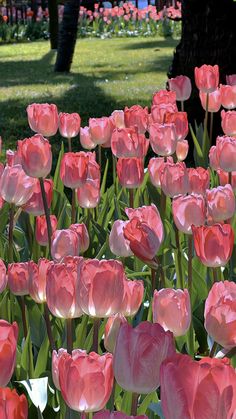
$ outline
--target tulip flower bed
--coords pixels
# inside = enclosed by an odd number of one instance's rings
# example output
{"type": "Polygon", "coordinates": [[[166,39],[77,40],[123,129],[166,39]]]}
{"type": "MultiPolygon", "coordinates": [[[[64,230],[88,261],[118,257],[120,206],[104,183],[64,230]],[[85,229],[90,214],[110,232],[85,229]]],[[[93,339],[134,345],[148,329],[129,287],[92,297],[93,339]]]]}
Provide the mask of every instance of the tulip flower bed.
{"type": "Polygon", "coordinates": [[[55,104],[30,104],[27,109],[29,126],[35,135],[18,141],[15,151],[7,150],[5,164],[1,166],[0,189],[1,194],[0,277],[0,405],[1,419],[52,418],[82,418],[107,419],[115,418],[236,419],[236,320],[234,263],[235,245],[236,113],[235,75],[228,76],[226,85],[219,87],[219,67],[204,66],[195,69],[195,79],[206,114],[201,139],[193,132],[196,160],[202,161],[203,167],[187,168],[184,161],[188,153],[188,122],[183,103],[191,96],[191,81],[183,75],[169,81],[169,89],[154,93],[150,110],[136,105],[100,118],[90,118],[88,126],[82,127],[80,115],[59,113],[55,104]],[[211,146],[208,131],[208,113],[217,112],[222,104],[226,110],[221,111],[223,133],[219,133],[215,146],[211,146]],[[50,141],[58,130],[64,139],[54,175],[51,177],[52,157],[50,141]],[[87,151],[72,152],[72,145],[80,133],[80,145],[87,151]],[[105,150],[112,155],[112,165],[104,161],[105,150]],[[113,178],[113,186],[106,186],[109,172],[113,178]],[[148,161],[146,156],[150,147],[154,156],[148,161]]]}

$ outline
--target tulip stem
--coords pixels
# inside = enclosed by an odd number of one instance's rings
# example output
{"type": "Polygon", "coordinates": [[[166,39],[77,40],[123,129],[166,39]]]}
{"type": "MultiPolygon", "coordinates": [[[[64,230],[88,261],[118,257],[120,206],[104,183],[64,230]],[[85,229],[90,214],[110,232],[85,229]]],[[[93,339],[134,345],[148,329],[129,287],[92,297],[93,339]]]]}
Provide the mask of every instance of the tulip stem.
{"type": "Polygon", "coordinates": [[[217,268],[212,267],[214,268],[212,268],[213,276],[213,281],[214,283],[218,282],[217,273],[217,268]]]}
{"type": "Polygon", "coordinates": [[[74,189],[72,189],[72,198],[71,215],[71,224],[75,224],[76,220],[76,190],[74,189]]]}
{"type": "Polygon", "coordinates": [[[102,150],[101,145],[98,145],[98,163],[100,167],[100,170],[102,170],[101,166],[102,162],[102,150]]]}
{"type": "Polygon", "coordinates": [[[232,172],[229,172],[228,178],[228,182],[231,186],[232,184],[232,172]]]}
{"type": "Polygon", "coordinates": [[[116,196],[117,192],[117,188],[116,173],[116,167],[117,163],[116,158],[113,154],[112,156],[113,168],[113,178],[114,192],[116,196]]]}
{"type": "Polygon", "coordinates": [[[26,308],[25,303],[24,296],[19,296],[18,301],[20,306],[22,318],[23,328],[24,336],[25,340],[26,340],[28,333],[27,323],[26,316],[26,308]]]}
{"type": "Polygon", "coordinates": [[[193,249],[193,240],[192,235],[188,235],[188,292],[189,290],[190,300],[192,296],[192,267],[193,249]]]}
{"type": "Polygon", "coordinates": [[[71,139],[70,137],[66,138],[68,139],[68,148],[69,152],[72,152],[72,148],[71,139]]]}
{"type": "Polygon", "coordinates": [[[184,112],[184,101],[181,101],[181,112],[184,112]]]}
{"type": "Polygon", "coordinates": [[[182,268],[181,257],[180,239],[179,238],[179,231],[174,223],[175,234],[175,238],[177,251],[177,263],[178,267],[177,271],[179,275],[179,278],[177,274],[177,280],[179,279],[179,281],[178,281],[181,288],[182,289],[184,289],[184,284],[182,268]]]}
{"type": "Polygon", "coordinates": [[[166,202],[166,196],[163,191],[162,189],[161,191],[160,205],[160,209],[162,220],[166,219],[165,218],[166,202]]]}
{"type": "Polygon", "coordinates": [[[13,239],[14,221],[14,215],[15,209],[14,204],[10,204],[9,215],[9,231],[8,236],[9,240],[8,255],[8,263],[12,263],[13,261],[13,239]]]}
{"type": "Polygon", "coordinates": [[[137,393],[133,393],[132,398],[131,413],[132,416],[136,416],[137,415],[138,399],[139,395],[137,393]]]}
{"type": "Polygon", "coordinates": [[[155,269],[152,268],[151,271],[151,277],[152,289],[152,293],[153,295],[155,288],[156,290],[156,273],[157,273],[155,269]]]}
{"type": "Polygon", "coordinates": [[[209,355],[212,359],[214,356],[218,345],[217,342],[214,342],[209,354],[209,355]]]}
{"type": "Polygon", "coordinates": [[[134,191],[133,189],[129,189],[129,206],[130,208],[134,208],[134,191]]]}
{"type": "Polygon", "coordinates": [[[51,349],[52,352],[56,347],[52,331],[51,324],[50,320],[48,307],[46,303],[44,305],[44,317],[46,325],[47,332],[50,345],[51,349]]]}
{"type": "Polygon", "coordinates": [[[67,352],[70,354],[72,354],[73,346],[72,328],[72,320],[73,319],[69,318],[67,319],[66,320],[66,324],[67,340],[67,352]]]}
{"type": "Polygon", "coordinates": [[[51,245],[52,229],[50,217],[50,210],[48,207],[46,194],[44,185],[44,181],[43,178],[39,178],[41,190],[45,214],[47,227],[48,236],[49,252],[51,256],[51,245]]]}
{"type": "Polygon", "coordinates": [[[214,114],[212,111],[210,114],[210,147],[212,143],[213,132],[213,128],[214,114]]]}
{"type": "Polygon", "coordinates": [[[207,150],[207,134],[208,120],[208,116],[209,98],[209,93],[207,93],[206,96],[206,107],[204,123],[203,143],[203,157],[206,158],[207,150]]]}
{"type": "Polygon", "coordinates": [[[98,318],[94,318],[93,335],[93,342],[92,351],[98,353],[98,349],[99,343],[98,341],[99,337],[99,333],[100,319],[98,318]]]}
{"type": "Polygon", "coordinates": [[[162,261],[160,257],[156,256],[156,262],[157,260],[159,270],[160,276],[159,286],[158,289],[165,288],[165,275],[162,265],[162,261]]]}

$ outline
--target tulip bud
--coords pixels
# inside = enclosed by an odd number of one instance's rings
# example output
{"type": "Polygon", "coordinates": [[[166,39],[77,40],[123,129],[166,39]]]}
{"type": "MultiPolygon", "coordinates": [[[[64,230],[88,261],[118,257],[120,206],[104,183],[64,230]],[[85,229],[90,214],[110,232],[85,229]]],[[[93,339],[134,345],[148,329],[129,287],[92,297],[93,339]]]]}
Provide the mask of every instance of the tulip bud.
{"type": "MultiPolygon", "coordinates": [[[[213,112],[214,113],[218,112],[221,106],[221,89],[217,88],[216,90],[208,94],[208,111],[212,113],[213,112]]],[[[206,111],[207,95],[207,93],[200,91],[199,94],[201,102],[201,104],[204,110],[206,111]]]]}
{"type": "Polygon", "coordinates": [[[87,251],[89,247],[90,240],[89,238],[89,234],[86,225],[83,223],[79,224],[73,224],[68,228],[76,232],[79,238],[80,253],[83,253],[87,251]]]}
{"type": "Polygon", "coordinates": [[[117,337],[121,324],[128,322],[121,312],[116,314],[108,318],[105,328],[104,335],[104,345],[107,351],[111,353],[114,353],[115,346],[117,337]]]}
{"type": "MultiPolygon", "coordinates": [[[[1,368],[0,381],[0,386],[5,387],[9,382],[13,374],[15,368],[16,360],[16,356],[18,333],[18,326],[16,322],[11,324],[4,320],[0,320],[0,364],[1,368]]],[[[11,419],[8,416],[7,419],[11,419]]],[[[0,418],[2,419],[2,414],[0,418]]],[[[1,404],[1,397],[0,402],[1,404]]]]}
{"type": "Polygon", "coordinates": [[[159,90],[159,91],[154,93],[152,103],[154,105],[168,104],[172,104],[176,105],[176,92],[171,90],[170,91],[166,90],[162,89],[164,90],[159,90]]]}
{"type": "Polygon", "coordinates": [[[130,189],[138,188],[142,184],[144,177],[144,170],[143,159],[137,158],[119,158],[117,164],[117,173],[119,181],[122,186],[127,188],[130,189]]]}
{"type": "Polygon", "coordinates": [[[210,185],[210,174],[208,170],[201,167],[196,167],[198,168],[189,168],[188,171],[189,185],[190,193],[205,195],[206,191],[206,189],[208,189],[210,185]]]}
{"type": "Polygon", "coordinates": [[[73,138],[77,136],[80,130],[81,119],[79,114],[77,113],[67,114],[69,113],[59,113],[59,130],[62,137],[69,138],[73,138]]]}
{"type": "Polygon", "coordinates": [[[28,122],[31,129],[35,132],[44,136],[49,137],[55,135],[58,129],[58,113],[56,105],[52,104],[32,104],[27,107],[28,122]]]}
{"type": "Polygon", "coordinates": [[[210,66],[212,65],[207,65],[203,64],[200,68],[196,67],[194,71],[195,75],[195,82],[198,89],[206,93],[210,93],[217,89],[219,82],[219,67],[218,65],[210,66]]]}
{"type": "Polygon", "coordinates": [[[230,110],[236,108],[236,85],[233,86],[229,85],[220,85],[221,97],[221,102],[223,107],[230,110]]]}
{"type": "Polygon", "coordinates": [[[0,293],[6,288],[7,282],[6,267],[2,259],[0,259],[0,293]]]}
{"type": "Polygon", "coordinates": [[[55,230],[55,231],[52,236],[51,249],[51,253],[52,257],[55,262],[62,262],[65,257],[68,256],[78,256],[79,254],[79,238],[78,234],[74,231],[70,229],[64,229],[62,230],[55,230]]]}
{"type": "Polygon", "coordinates": [[[116,110],[114,111],[113,111],[110,117],[110,120],[114,128],[125,128],[124,115],[124,111],[122,110],[116,110]]]}
{"type": "Polygon", "coordinates": [[[217,151],[216,146],[212,146],[210,149],[209,153],[209,157],[210,167],[215,170],[218,170],[219,168],[219,158],[217,154],[217,151]]]}
{"type": "MultiPolygon", "coordinates": [[[[165,164],[165,161],[163,157],[158,157],[156,158],[152,158],[149,160],[148,169],[149,174],[151,183],[156,187],[160,187],[161,186],[160,177],[165,164]]],[[[167,157],[167,162],[172,163],[173,163],[173,158],[171,157],[167,157]]]]}
{"type": "Polygon", "coordinates": [[[85,149],[90,150],[96,147],[96,144],[94,144],[91,138],[90,131],[89,132],[89,127],[85,126],[87,127],[82,128],[81,126],[80,131],[80,140],[81,146],[85,149]]]}
{"type": "MultiPolygon", "coordinates": [[[[229,173],[226,172],[220,169],[216,171],[219,177],[220,185],[223,186],[224,186],[229,183],[229,173]]],[[[231,172],[231,185],[234,191],[236,190],[236,172],[231,172]]]]}
{"type": "Polygon", "coordinates": [[[17,151],[13,151],[9,149],[9,150],[6,151],[6,162],[8,166],[14,166],[18,164],[22,165],[21,164],[21,158],[20,154],[18,150],[17,151]]]}
{"type": "Polygon", "coordinates": [[[125,278],[124,283],[124,292],[121,311],[122,314],[127,317],[131,317],[135,315],[138,311],[142,303],[143,298],[144,294],[144,290],[143,281],[139,280],[126,280],[125,278]]]}
{"type": "Polygon", "coordinates": [[[172,123],[166,124],[152,123],[149,128],[150,138],[150,144],[154,153],[158,154],[162,156],[168,156],[174,154],[175,150],[176,150],[177,140],[175,128],[175,125],[172,123]]]}
{"type": "Polygon", "coordinates": [[[95,160],[90,159],[88,165],[88,172],[86,181],[83,185],[82,187],[77,189],[77,196],[79,205],[83,208],[94,208],[99,204],[100,198],[100,168],[98,164],[97,164],[95,160]]]}
{"type": "Polygon", "coordinates": [[[124,118],[125,126],[128,127],[132,127],[136,126],[140,134],[144,134],[146,132],[148,124],[148,109],[147,107],[143,108],[139,105],[135,105],[130,108],[126,107],[125,106],[124,114],[124,118]]]}
{"type": "Polygon", "coordinates": [[[170,112],[172,113],[167,112],[166,117],[166,122],[169,123],[173,123],[175,127],[175,129],[177,141],[183,141],[186,137],[188,133],[189,130],[188,125],[188,120],[187,113],[185,112],[170,112]]]}
{"type": "Polygon", "coordinates": [[[223,109],[221,112],[221,124],[224,134],[232,137],[236,136],[236,111],[229,111],[225,112],[223,109]]]}
{"type": "Polygon", "coordinates": [[[1,415],[1,419],[27,419],[28,417],[28,405],[27,400],[24,394],[23,393],[20,397],[17,393],[15,389],[5,388],[0,388],[0,397],[1,415]]]}
{"type": "Polygon", "coordinates": [[[128,257],[133,255],[133,253],[130,248],[129,241],[125,239],[124,234],[124,228],[128,222],[128,221],[117,220],[113,223],[112,228],[109,237],[109,245],[111,252],[120,257],[128,257]]]}
{"type": "Polygon", "coordinates": [[[24,139],[23,141],[18,141],[18,148],[21,158],[21,163],[24,170],[27,175],[36,178],[44,178],[50,173],[52,165],[52,157],[51,146],[48,140],[44,138],[41,134],[37,134],[32,137],[24,139]]]}
{"type": "Polygon", "coordinates": [[[76,153],[70,152],[64,154],[61,161],[60,172],[60,177],[64,185],[69,188],[74,189],[82,186],[85,182],[87,178],[88,172],[88,166],[89,158],[85,152],[78,152],[76,153]]]}
{"type": "Polygon", "coordinates": [[[182,195],[173,199],[172,204],[172,211],[175,224],[178,229],[182,232],[186,234],[192,234],[192,225],[199,226],[204,225],[206,217],[205,201],[202,195],[190,194],[192,195],[182,195]]]}
{"type": "MultiPolygon", "coordinates": [[[[36,219],[36,224],[35,237],[38,244],[42,246],[47,246],[48,244],[48,235],[47,224],[45,215],[41,215],[43,216],[37,216],[36,219]]],[[[52,233],[54,233],[56,230],[58,221],[55,215],[50,215],[50,220],[52,229],[52,233]]]]}
{"type": "Polygon", "coordinates": [[[8,265],[8,284],[11,292],[15,295],[23,296],[24,295],[28,295],[29,293],[29,266],[30,262],[20,262],[16,263],[12,263],[8,265]]]}
{"type": "Polygon", "coordinates": [[[216,222],[224,221],[230,219],[234,215],[235,211],[235,199],[233,190],[231,185],[227,184],[226,186],[221,186],[206,191],[206,198],[208,213],[209,216],[216,222]]]}
{"type": "Polygon", "coordinates": [[[192,88],[191,84],[191,80],[187,76],[181,75],[174,78],[169,79],[168,82],[170,90],[175,92],[176,94],[176,100],[179,101],[184,101],[189,99],[191,95],[192,88]]]}
{"type": "Polygon", "coordinates": [[[227,85],[231,85],[232,86],[236,85],[236,74],[232,74],[234,75],[226,75],[226,79],[227,85]]]}
{"type": "Polygon", "coordinates": [[[40,258],[37,265],[34,261],[29,261],[29,293],[31,297],[35,302],[40,304],[46,302],[46,281],[48,268],[53,265],[53,262],[48,260],[44,258],[40,258]]]}
{"type": "MultiPolygon", "coordinates": [[[[35,216],[43,215],[45,211],[44,208],[41,189],[39,180],[36,180],[36,182],[33,193],[31,197],[26,203],[23,207],[24,211],[35,216]]],[[[50,179],[44,179],[44,187],[46,195],[47,205],[49,209],[50,207],[52,202],[53,194],[53,181],[50,179]]]]}
{"type": "Polygon", "coordinates": [[[164,193],[168,196],[173,197],[180,194],[186,194],[189,189],[189,183],[187,171],[185,164],[186,163],[180,162],[173,164],[167,162],[164,166],[162,171],[160,181],[161,179],[161,187],[164,193]]]}
{"type": "Polygon", "coordinates": [[[177,141],[176,154],[178,161],[184,161],[186,158],[188,154],[189,148],[189,144],[187,140],[180,140],[182,141],[177,141]]]}
{"type": "Polygon", "coordinates": [[[97,145],[102,145],[100,144],[108,143],[110,140],[112,132],[112,126],[109,117],[104,117],[100,118],[90,118],[89,121],[89,129],[91,137],[92,142],[97,145]]]}
{"type": "Polygon", "coordinates": [[[151,108],[151,115],[152,121],[150,122],[164,124],[166,121],[167,114],[172,113],[178,112],[178,109],[176,104],[168,103],[164,103],[157,105],[153,105],[151,108]]]}
{"type": "Polygon", "coordinates": [[[14,166],[6,166],[4,170],[0,179],[0,189],[1,197],[7,202],[11,204],[15,204],[17,206],[21,206],[25,204],[29,200],[33,193],[36,184],[36,180],[26,175],[24,171],[20,165],[16,165],[14,166]]]}
{"type": "Polygon", "coordinates": [[[61,388],[60,390],[59,376],[59,369],[58,371],[59,362],[63,354],[67,354],[67,350],[62,348],[61,347],[58,351],[58,352],[55,350],[53,350],[52,355],[52,379],[55,386],[60,392],[61,388]]]}
{"type": "Polygon", "coordinates": [[[112,152],[116,157],[121,158],[129,158],[133,157],[140,158],[144,158],[147,153],[149,145],[149,141],[143,134],[139,134],[136,127],[130,128],[116,128],[113,132],[111,138],[111,146],[112,152]]]}
{"type": "Polygon", "coordinates": [[[216,151],[217,159],[219,163],[219,168],[227,172],[231,172],[236,170],[236,138],[224,136],[220,137],[217,137],[216,144],[216,151]]]}

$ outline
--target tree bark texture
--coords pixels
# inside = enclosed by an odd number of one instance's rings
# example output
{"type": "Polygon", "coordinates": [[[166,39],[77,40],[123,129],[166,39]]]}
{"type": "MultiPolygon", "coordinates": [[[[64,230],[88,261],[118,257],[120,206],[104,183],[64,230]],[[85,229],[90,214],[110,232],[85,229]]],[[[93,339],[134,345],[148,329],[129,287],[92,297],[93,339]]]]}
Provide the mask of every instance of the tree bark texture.
{"type": "Polygon", "coordinates": [[[50,43],[51,47],[52,50],[57,49],[58,45],[58,4],[57,0],[48,0],[49,21],[50,43]]]}

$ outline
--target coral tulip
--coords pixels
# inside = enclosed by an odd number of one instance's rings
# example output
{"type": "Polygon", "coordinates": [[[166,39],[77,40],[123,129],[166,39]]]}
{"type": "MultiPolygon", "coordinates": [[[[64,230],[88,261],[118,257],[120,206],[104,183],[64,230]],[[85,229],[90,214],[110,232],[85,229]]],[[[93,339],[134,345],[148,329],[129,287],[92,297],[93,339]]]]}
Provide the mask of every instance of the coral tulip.
{"type": "MultiPolygon", "coordinates": [[[[48,244],[48,233],[46,219],[45,215],[41,215],[43,216],[37,216],[36,218],[36,222],[35,237],[38,244],[42,246],[47,246],[48,244]]],[[[52,233],[54,233],[56,230],[58,221],[55,215],[50,215],[50,220],[52,229],[52,233]]]]}
{"type": "Polygon", "coordinates": [[[6,288],[7,282],[6,267],[2,259],[0,259],[0,293],[6,288]]]}
{"type": "Polygon", "coordinates": [[[143,159],[137,158],[119,158],[117,164],[117,173],[119,181],[122,186],[127,188],[130,189],[138,188],[142,183],[144,178],[144,170],[143,159]]]}
{"type": "Polygon", "coordinates": [[[137,312],[141,306],[144,294],[144,288],[143,281],[139,280],[124,280],[124,294],[122,304],[121,312],[124,316],[129,317],[134,316],[137,312]]]}
{"type": "Polygon", "coordinates": [[[170,90],[175,92],[176,94],[176,100],[179,101],[184,101],[189,99],[191,95],[192,88],[191,84],[191,80],[187,76],[181,75],[174,78],[169,79],[168,82],[170,90]]]}
{"type": "Polygon", "coordinates": [[[4,170],[0,179],[0,192],[1,196],[5,201],[9,203],[17,206],[21,206],[25,204],[29,200],[33,193],[36,184],[36,180],[26,175],[24,171],[20,165],[13,166],[6,166],[4,170]]]}
{"type": "MultiPolygon", "coordinates": [[[[4,320],[0,320],[0,366],[1,370],[0,379],[0,386],[5,387],[9,382],[13,374],[15,368],[16,358],[17,345],[18,333],[18,326],[16,322],[11,324],[4,320]]],[[[0,411],[1,413],[1,408],[0,411]]]]}
{"type": "MultiPolygon", "coordinates": [[[[40,183],[37,179],[36,184],[33,193],[31,197],[26,203],[23,207],[24,211],[35,216],[43,215],[44,213],[44,208],[41,190],[40,183]]],[[[53,181],[50,179],[44,179],[44,187],[46,195],[47,205],[49,209],[50,207],[52,202],[53,194],[53,181]]]]}
{"type": "Polygon", "coordinates": [[[48,260],[49,259],[47,259],[43,258],[39,259],[38,263],[31,261],[29,263],[29,293],[31,297],[35,302],[40,304],[46,302],[46,286],[47,272],[49,268],[49,267],[53,265],[53,262],[48,260]]]}
{"type": "Polygon", "coordinates": [[[86,225],[83,223],[79,224],[73,224],[68,228],[74,231],[78,234],[79,240],[80,253],[83,253],[87,251],[85,250],[88,250],[90,242],[89,235],[86,225]]]}
{"type": "Polygon", "coordinates": [[[166,122],[166,118],[167,114],[171,113],[175,113],[178,112],[178,109],[176,104],[168,103],[167,104],[163,103],[159,105],[153,105],[151,109],[151,122],[155,122],[160,123],[162,124],[166,122]]]}
{"type": "Polygon", "coordinates": [[[177,140],[175,126],[173,123],[164,123],[166,124],[152,123],[154,124],[150,124],[149,130],[150,136],[150,144],[154,153],[158,154],[162,156],[168,156],[173,154],[176,150],[177,140]]]}
{"type": "Polygon", "coordinates": [[[182,232],[186,234],[192,234],[192,228],[191,230],[192,225],[199,226],[204,225],[206,217],[205,201],[202,195],[193,194],[189,195],[182,195],[173,199],[172,204],[172,211],[175,224],[178,229],[182,232]]]}
{"type": "Polygon", "coordinates": [[[64,229],[62,230],[57,230],[52,234],[51,251],[52,257],[55,262],[61,262],[67,256],[78,256],[80,251],[79,244],[79,238],[78,234],[74,231],[70,229],[64,229]]]}
{"type": "Polygon", "coordinates": [[[21,164],[21,158],[20,154],[18,150],[17,151],[13,151],[9,149],[9,150],[6,151],[6,162],[8,166],[14,166],[18,164],[22,165],[21,164]]]}
{"type": "Polygon", "coordinates": [[[144,134],[146,132],[148,124],[148,109],[147,107],[143,108],[139,105],[135,105],[130,108],[126,107],[125,106],[124,114],[124,118],[125,126],[129,128],[129,127],[133,127],[136,126],[140,134],[144,134]]]}
{"type": "Polygon", "coordinates": [[[21,141],[18,141],[18,148],[21,158],[21,163],[24,170],[27,175],[36,178],[44,178],[50,173],[52,165],[52,157],[51,146],[48,140],[44,138],[41,134],[37,134],[30,138],[27,138],[21,141]]]}
{"type": "Polygon", "coordinates": [[[94,161],[90,160],[88,166],[88,173],[86,181],[83,185],[82,187],[77,189],[77,196],[79,205],[83,208],[95,208],[98,204],[100,200],[100,168],[96,161],[94,161]]]}
{"type": "Polygon", "coordinates": [[[87,127],[82,128],[81,126],[80,131],[80,140],[81,146],[85,149],[90,150],[96,147],[96,144],[92,141],[89,129],[89,127],[85,126],[87,127]]]}
{"type": "Polygon", "coordinates": [[[176,150],[176,154],[178,161],[184,161],[186,158],[188,154],[189,148],[189,144],[187,140],[182,140],[177,142],[176,150]]]}
{"type": "Polygon", "coordinates": [[[225,136],[221,136],[223,137],[217,137],[216,144],[216,158],[219,163],[219,168],[227,172],[231,172],[236,170],[236,138],[225,136]]]}
{"type": "Polygon", "coordinates": [[[109,237],[109,245],[110,249],[116,256],[123,257],[128,257],[133,255],[133,253],[130,248],[129,242],[124,236],[124,228],[128,222],[128,221],[117,220],[113,223],[112,228],[109,237]]]}
{"type": "Polygon", "coordinates": [[[28,405],[27,400],[24,394],[23,393],[20,397],[17,393],[15,389],[5,388],[0,388],[0,409],[1,419],[27,419],[28,417],[28,405]]]}
{"type": "MultiPolygon", "coordinates": [[[[229,183],[229,173],[226,172],[218,168],[217,173],[219,177],[220,185],[223,186],[224,186],[229,183]]],[[[231,172],[231,185],[234,191],[236,190],[236,171],[232,171],[234,172],[231,172]]]]}
{"type": "Polygon", "coordinates": [[[59,113],[59,130],[62,137],[69,138],[73,138],[77,136],[80,130],[81,119],[79,114],[77,113],[67,114],[69,113],[59,113]]]}
{"type": "Polygon", "coordinates": [[[110,117],[110,120],[114,128],[125,128],[124,115],[124,111],[122,110],[116,110],[114,111],[113,111],[110,117]]]}
{"type": "Polygon", "coordinates": [[[175,127],[175,129],[177,141],[183,141],[186,137],[188,133],[189,130],[188,125],[188,120],[187,113],[185,112],[170,112],[172,113],[167,112],[166,117],[166,123],[173,123],[175,127]]]}
{"type": "Polygon", "coordinates": [[[70,152],[64,154],[61,161],[60,172],[60,177],[64,185],[69,188],[74,189],[82,186],[85,182],[87,178],[88,170],[88,166],[89,158],[85,152],[78,152],[76,153],[70,152]]]}
{"type": "MultiPolygon", "coordinates": [[[[212,113],[213,112],[214,113],[218,112],[221,106],[221,89],[217,88],[216,90],[208,94],[208,111],[212,113]]],[[[204,110],[206,111],[207,93],[201,91],[200,90],[199,95],[201,102],[201,104],[204,110]]]]}
{"type": "Polygon", "coordinates": [[[28,122],[30,127],[33,131],[42,135],[48,137],[55,135],[58,129],[58,123],[59,121],[57,108],[55,104],[32,104],[27,107],[28,122]]]}
{"type": "Polygon", "coordinates": [[[180,194],[186,194],[189,190],[189,183],[187,171],[185,163],[181,162],[175,163],[169,163],[167,162],[164,166],[162,171],[160,181],[161,179],[161,187],[164,193],[168,196],[173,197],[180,194]]]}
{"type": "Polygon", "coordinates": [[[210,167],[215,170],[218,170],[219,168],[219,158],[217,154],[217,151],[216,146],[212,146],[209,151],[209,157],[210,167]]]}
{"type": "Polygon", "coordinates": [[[227,75],[226,78],[227,85],[231,85],[232,86],[236,85],[236,74],[232,74],[234,75],[227,75]]]}
{"type": "Polygon", "coordinates": [[[168,104],[172,104],[176,105],[176,92],[174,91],[169,91],[162,89],[164,90],[159,90],[159,91],[154,93],[152,103],[154,105],[168,104]]]}
{"type": "Polygon", "coordinates": [[[195,75],[195,82],[198,89],[206,93],[210,93],[217,89],[219,82],[219,66],[217,65],[212,66],[210,65],[205,65],[205,64],[200,67],[201,68],[195,67],[194,73],[195,75]]]}
{"type": "Polygon", "coordinates": [[[223,109],[221,112],[221,124],[224,134],[232,137],[236,136],[236,111],[229,111],[225,112],[223,109]]]}
{"type": "Polygon", "coordinates": [[[117,411],[113,412],[105,411],[104,411],[96,413],[93,417],[93,419],[147,419],[149,418],[145,415],[134,416],[130,416],[124,413],[117,411]]]}
{"type": "Polygon", "coordinates": [[[8,284],[11,292],[15,295],[23,296],[24,295],[28,295],[29,293],[29,266],[30,262],[19,262],[15,263],[10,263],[8,266],[8,284]]]}
{"type": "Polygon", "coordinates": [[[189,192],[192,193],[198,194],[205,195],[206,191],[209,187],[210,185],[210,174],[208,169],[205,169],[201,167],[196,167],[198,168],[190,168],[188,169],[189,187],[189,192]]]}
{"type": "MultiPolygon", "coordinates": [[[[63,354],[67,353],[67,350],[62,348],[61,347],[58,351],[58,352],[55,350],[53,350],[52,355],[52,379],[55,386],[59,391],[60,389],[59,376],[59,372],[58,367],[60,359],[63,354]]],[[[74,354],[74,351],[73,352],[74,354]]]]}
{"type": "Polygon", "coordinates": [[[149,145],[149,141],[143,134],[139,134],[136,127],[134,128],[116,128],[113,132],[111,138],[111,145],[112,153],[117,157],[129,158],[133,157],[140,158],[144,158],[147,153],[149,145]]]}
{"type": "Polygon", "coordinates": [[[235,198],[233,190],[231,185],[227,184],[227,185],[211,189],[206,191],[206,199],[208,214],[212,219],[216,222],[224,221],[230,219],[234,215],[235,211],[235,198]]]}
{"type": "MultiPolygon", "coordinates": [[[[151,183],[156,187],[160,187],[161,185],[160,179],[161,173],[164,167],[165,163],[164,157],[159,157],[155,158],[152,158],[149,160],[148,169],[149,174],[151,183]]],[[[173,163],[173,158],[171,157],[167,157],[167,162],[173,163]]]]}
{"type": "Polygon", "coordinates": [[[235,86],[227,85],[222,85],[220,86],[221,96],[221,102],[223,107],[230,110],[236,108],[236,84],[235,86]]]}
{"type": "Polygon", "coordinates": [[[99,145],[109,142],[112,132],[112,125],[110,120],[109,117],[104,117],[100,118],[90,118],[89,121],[89,130],[91,137],[92,142],[99,145]]]}
{"type": "Polygon", "coordinates": [[[104,345],[107,351],[111,353],[115,352],[114,351],[117,337],[121,324],[126,323],[127,321],[123,314],[119,313],[116,314],[108,318],[105,328],[104,335],[104,345]]]}

